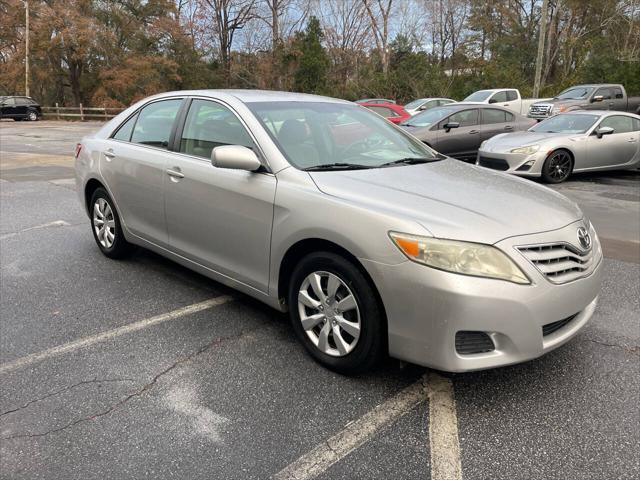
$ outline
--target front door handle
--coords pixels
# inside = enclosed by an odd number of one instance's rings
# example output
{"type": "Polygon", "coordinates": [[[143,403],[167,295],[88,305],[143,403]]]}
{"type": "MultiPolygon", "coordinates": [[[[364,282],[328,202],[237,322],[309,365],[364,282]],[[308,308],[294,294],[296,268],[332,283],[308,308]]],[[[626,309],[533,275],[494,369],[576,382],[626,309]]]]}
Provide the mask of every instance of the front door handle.
{"type": "Polygon", "coordinates": [[[167,169],[166,172],[169,176],[177,179],[181,179],[184,178],[184,174],[181,173],[179,167],[175,167],[172,169],[167,169]]]}
{"type": "Polygon", "coordinates": [[[504,130],[511,131],[513,130],[513,126],[508,125],[504,127],[504,130]]]}
{"type": "Polygon", "coordinates": [[[469,131],[469,134],[476,134],[480,133],[479,130],[473,130],[469,131]]]}
{"type": "Polygon", "coordinates": [[[112,149],[110,149],[104,152],[104,157],[105,155],[106,159],[110,161],[111,160],[116,156],[112,149]]]}

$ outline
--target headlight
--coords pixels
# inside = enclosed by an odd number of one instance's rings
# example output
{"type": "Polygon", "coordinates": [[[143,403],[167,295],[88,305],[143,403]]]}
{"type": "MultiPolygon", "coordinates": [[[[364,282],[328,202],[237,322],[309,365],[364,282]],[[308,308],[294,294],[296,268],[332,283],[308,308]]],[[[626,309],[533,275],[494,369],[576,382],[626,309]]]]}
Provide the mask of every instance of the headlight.
{"type": "Polygon", "coordinates": [[[510,150],[510,153],[523,154],[531,154],[535,153],[539,150],[540,146],[538,145],[528,145],[530,146],[526,146],[517,148],[510,150]]]}
{"type": "Polygon", "coordinates": [[[530,284],[529,280],[516,264],[505,254],[500,250],[490,245],[418,236],[394,232],[390,232],[389,235],[398,248],[412,261],[434,268],[458,274],[498,279],[520,284],[530,284]]]}

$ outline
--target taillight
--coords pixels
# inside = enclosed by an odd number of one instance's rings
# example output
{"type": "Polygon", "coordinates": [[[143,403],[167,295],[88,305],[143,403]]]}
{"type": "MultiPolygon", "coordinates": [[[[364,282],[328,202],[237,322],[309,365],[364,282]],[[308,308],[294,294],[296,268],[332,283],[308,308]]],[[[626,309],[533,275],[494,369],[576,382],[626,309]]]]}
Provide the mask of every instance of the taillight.
{"type": "Polygon", "coordinates": [[[77,159],[80,153],[82,148],[82,144],[81,143],[77,143],[75,149],[75,158],[77,159]]]}

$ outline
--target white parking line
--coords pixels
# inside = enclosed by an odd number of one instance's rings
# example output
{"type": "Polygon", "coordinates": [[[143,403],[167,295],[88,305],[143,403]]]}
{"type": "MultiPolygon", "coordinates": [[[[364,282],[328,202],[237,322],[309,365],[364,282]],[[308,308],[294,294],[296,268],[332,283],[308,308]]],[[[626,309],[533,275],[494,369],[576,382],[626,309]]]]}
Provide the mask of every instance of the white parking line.
{"type": "Polygon", "coordinates": [[[426,374],[419,380],[350,424],[333,436],[302,456],[279,472],[272,476],[272,480],[309,480],[315,478],[369,440],[380,430],[411,410],[415,406],[424,401],[429,400],[429,440],[431,455],[431,480],[462,480],[462,473],[458,438],[456,413],[452,382],[433,372],[426,374]]]}
{"type": "Polygon", "coordinates": [[[221,305],[233,300],[230,296],[223,295],[208,300],[183,307],[177,309],[169,312],[145,319],[95,335],[83,338],[14,360],[0,365],[0,373],[6,373],[40,361],[49,358],[66,353],[114,338],[122,335],[140,330],[154,325],[173,320],[217,306],[221,305]]]}
{"type": "Polygon", "coordinates": [[[348,424],[345,428],[273,476],[272,480],[306,480],[314,478],[370,439],[378,431],[409,411],[418,404],[426,400],[426,387],[422,379],[402,390],[397,394],[352,423],[348,424]]]}
{"type": "Polygon", "coordinates": [[[33,230],[41,229],[45,228],[54,227],[70,226],[70,224],[63,220],[58,220],[39,225],[26,228],[16,232],[11,232],[6,234],[0,235],[0,239],[3,239],[17,235],[21,233],[33,230]]]}
{"type": "Polygon", "coordinates": [[[452,381],[433,372],[427,375],[427,392],[429,400],[429,428],[431,463],[431,480],[462,480],[462,472],[458,434],[455,400],[452,381]]]}

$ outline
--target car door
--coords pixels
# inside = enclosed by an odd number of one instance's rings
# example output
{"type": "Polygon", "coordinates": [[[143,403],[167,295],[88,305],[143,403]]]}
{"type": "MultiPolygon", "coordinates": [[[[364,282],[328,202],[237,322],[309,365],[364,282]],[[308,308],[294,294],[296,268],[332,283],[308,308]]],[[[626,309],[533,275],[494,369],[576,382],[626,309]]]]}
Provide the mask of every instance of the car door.
{"type": "Polygon", "coordinates": [[[592,110],[606,110],[611,109],[613,104],[611,100],[611,92],[610,88],[606,87],[600,87],[594,94],[591,98],[592,100],[589,104],[582,108],[592,110]],[[602,101],[593,101],[593,99],[598,96],[602,96],[602,101]]]}
{"type": "Polygon", "coordinates": [[[15,114],[21,118],[26,118],[28,114],[28,102],[26,98],[21,97],[17,97],[15,100],[16,105],[15,110],[15,114]]]}
{"type": "Polygon", "coordinates": [[[479,118],[479,112],[478,108],[459,111],[438,123],[437,134],[437,145],[432,145],[438,152],[458,158],[462,160],[474,160],[481,141],[481,128],[479,118]],[[447,131],[445,125],[449,123],[459,123],[459,128],[452,128],[447,131]]]}
{"type": "Polygon", "coordinates": [[[176,149],[178,153],[173,154],[168,169],[179,174],[170,176],[165,184],[165,200],[170,250],[226,276],[265,292],[268,288],[270,244],[276,183],[275,175],[265,172],[252,172],[219,168],[213,166],[210,159],[213,147],[225,145],[241,145],[252,149],[260,156],[259,150],[245,126],[228,106],[216,101],[194,98],[191,102],[177,141],[176,149]]]}
{"type": "Polygon", "coordinates": [[[624,97],[624,95],[621,87],[612,87],[611,89],[612,97],[611,101],[612,105],[610,109],[618,111],[627,111],[627,101],[624,97]]]}
{"type": "Polygon", "coordinates": [[[482,141],[486,140],[500,133],[508,133],[516,130],[515,120],[515,116],[511,113],[501,109],[493,108],[481,108],[481,137],[482,141]]]}
{"type": "Polygon", "coordinates": [[[604,118],[596,127],[593,133],[589,136],[586,151],[588,167],[608,167],[627,164],[637,159],[640,140],[640,132],[635,131],[635,123],[632,117],[625,115],[611,115],[604,118]],[[604,135],[600,138],[597,137],[597,130],[603,127],[608,127],[613,128],[614,132],[612,134],[604,135]]]}
{"type": "Polygon", "coordinates": [[[135,235],[163,247],[167,246],[167,232],[164,207],[163,188],[166,178],[167,161],[171,158],[171,154],[167,151],[178,114],[183,102],[183,98],[171,98],[148,103],[119,127],[105,144],[100,161],[100,171],[107,184],[115,203],[128,230],[135,235]]]}
{"type": "Polygon", "coordinates": [[[7,97],[9,98],[4,99],[2,105],[2,116],[10,118],[16,116],[16,103],[15,98],[11,97],[7,97]]]}

